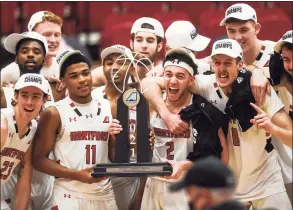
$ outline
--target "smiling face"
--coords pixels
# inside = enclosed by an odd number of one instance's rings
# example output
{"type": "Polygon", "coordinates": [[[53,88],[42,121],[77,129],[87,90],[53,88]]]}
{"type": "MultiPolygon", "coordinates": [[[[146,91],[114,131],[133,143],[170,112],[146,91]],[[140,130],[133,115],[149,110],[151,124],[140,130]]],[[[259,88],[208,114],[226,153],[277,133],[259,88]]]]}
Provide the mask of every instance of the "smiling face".
{"type": "Polygon", "coordinates": [[[132,71],[131,61],[129,59],[125,59],[125,56],[121,54],[117,53],[114,53],[109,55],[104,59],[103,64],[104,65],[103,68],[104,74],[107,80],[111,85],[112,83],[112,77],[114,77],[114,81],[116,86],[121,87],[122,84],[123,86],[124,80],[127,82],[129,80],[126,78],[125,80],[125,78],[126,74],[128,76],[132,71]],[[114,76],[115,74],[115,78],[114,76]]]}
{"type": "Polygon", "coordinates": [[[241,46],[242,50],[244,53],[246,52],[255,46],[257,40],[257,35],[259,32],[261,27],[259,23],[255,23],[254,21],[250,20],[248,21],[232,21],[230,22],[228,21],[225,27],[226,27],[227,35],[230,39],[236,40],[241,46]]]}
{"type": "Polygon", "coordinates": [[[217,54],[212,57],[213,63],[212,61],[212,66],[214,73],[215,71],[216,79],[219,85],[225,93],[226,95],[231,92],[232,88],[232,84],[236,79],[238,75],[238,71],[242,69],[243,65],[242,61],[237,61],[237,59],[228,56],[223,54],[217,54]]]}
{"type": "Polygon", "coordinates": [[[40,23],[39,23],[35,26],[34,30],[42,35],[46,38],[48,45],[48,49],[49,51],[47,55],[51,57],[52,57],[56,56],[59,50],[61,39],[61,35],[62,35],[61,31],[61,27],[59,24],[47,21],[46,22],[40,23]]]}
{"type": "Polygon", "coordinates": [[[39,73],[41,69],[43,66],[45,59],[45,54],[44,49],[39,41],[33,40],[26,40],[22,42],[17,50],[16,58],[16,62],[18,65],[20,69],[21,74],[28,73],[39,73]]]}
{"type": "Polygon", "coordinates": [[[290,49],[287,47],[283,47],[281,52],[283,60],[284,67],[287,72],[292,76],[293,76],[293,62],[292,58],[293,53],[292,49],[290,49]]]}
{"type": "Polygon", "coordinates": [[[85,98],[83,99],[91,98],[92,83],[92,79],[91,72],[87,63],[81,62],[80,63],[74,64],[71,65],[67,67],[64,77],[62,79],[68,90],[70,96],[73,100],[75,99],[78,103],[78,98],[85,98]]]}
{"type": "Polygon", "coordinates": [[[185,69],[181,67],[175,66],[166,66],[164,72],[164,81],[166,89],[168,101],[172,102],[176,102],[188,95],[188,88],[192,83],[193,80],[194,82],[194,77],[185,69]]]}
{"type": "Polygon", "coordinates": [[[22,119],[28,122],[35,118],[39,115],[41,108],[44,104],[45,102],[44,97],[44,93],[38,88],[33,86],[29,86],[21,89],[16,93],[14,97],[17,102],[17,107],[18,107],[21,118],[22,119]]]}
{"type": "MultiPolygon", "coordinates": [[[[153,63],[155,59],[157,54],[161,51],[162,47],[162,42],[158,43],[157,36],[154,34],[150,32],[139,32],[136,34],[135,35],[133,40],[131,40],[130,45],[133,51],[139,53],[136,57],[138,60],[146,57],[152,61],[153,63]]],[[[149,65],[149,62],[147,61],[143,62],[147,65],[149,65]]]]}

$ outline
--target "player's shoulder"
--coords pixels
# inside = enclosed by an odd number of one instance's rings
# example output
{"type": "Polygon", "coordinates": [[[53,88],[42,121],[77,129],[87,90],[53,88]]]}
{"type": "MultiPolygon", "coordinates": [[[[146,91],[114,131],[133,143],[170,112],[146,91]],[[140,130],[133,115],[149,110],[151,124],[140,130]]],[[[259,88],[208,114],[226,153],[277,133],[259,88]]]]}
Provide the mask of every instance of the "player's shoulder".
{"type": "Polygon", "coordinates": [[[105,86],[101,86],[99,87],[98,87],[94,89],[93,89],[91,93],[93,98],[96,99],[103,99],[101,98],[105,99],[105,86]]]}
{"type": "Polygon", "coordinates": [[[103,72],[103,66],[100,66],[96,68],[91,71],[92,74],[94,74],[98,73],[103,72]]]}
{"type": "Polygon", "coordinates": [[[264,47],[265,45],[265,51],[273,52],[275,44],[276,44],[276,42],[269,40],[264,40],[262,44],[263,44],[264,47]]]}

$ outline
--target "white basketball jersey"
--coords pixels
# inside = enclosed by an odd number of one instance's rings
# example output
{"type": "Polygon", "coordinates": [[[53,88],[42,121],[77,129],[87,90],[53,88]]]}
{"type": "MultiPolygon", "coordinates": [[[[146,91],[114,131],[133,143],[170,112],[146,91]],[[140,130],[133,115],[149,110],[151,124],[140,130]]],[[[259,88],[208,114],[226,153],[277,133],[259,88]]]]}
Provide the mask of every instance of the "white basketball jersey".
{"type": "Polygon", "coordinates": [[[153,162],[165,162],[168,160],[180,161],[185,160],[190,152],[192,152],[193,146],[193,136],[190,129],[182,134],[175,134],[168,130],[163,120],[157,112],[153,112],[150,123],[155,136],[155,141],[153,153],[153,162]]]}
{"type": "Polygon", "coordinates": [[[274,46],[276,43],[272,41],[266,40],[262,42],[262,45],[261,50],[256,59],[252,64],[260,68],[264,71],[265,76],[268,78],[270,78],[269,67],[270,60],[270,56],[273,54],[274,50],[274,46]]]}
{"type": "Polygon", "coordinates": [[[2,188],[3,184],[9,180],[16,166],[22,161],[23,161],[24,156],[28,149],[31,144],[33,138],[35,134],[37,126],[37,122],[34,120],[31,121],[31,125],[28,131],[25,135],[25,136],[20,139],[18,133],[18,129],[16,124],[15,117],[14,109],[11,107],[9,108],[1,109],[1,113],[6,117],[8,125],[8,133],[6,141],[4,147],[1,152],[1,186],[2,188]]]}
{"type": "MultiPolygon", "coordinates": [[[[108,154],[109,123],[112,121],[111,111],[109,102],[101,97],[99,98],[95,96],[92,101],[86,104],[79,104],[73,101],[68,97],[56,103],[56,107],[60,115],[62,125],[61,130],[57,137],[55,147],[53,151],[55,161],[65,167],[76,170],[80,170],[92,167],[101,163],[109,163],[108,154]]],[[[110,196],[111,190],[111,185],[109,179],[93,184],[87,184],[74,180],[70,180],[62,178],[57,178],[55,181],[56,184],[70,191],[78,197],[96,200],[106,196],[110,196]]]]}
{"type": "MultiPolygon", "coordinates": [[[[292,148],[291,148],[284,144],[274,136],[272,136],[272,142],[274,146],[278,152],[280,159],[279,157],[279,162],[281,166],[283,178],[285,183],[291,183],[292,181],[292,148]]],[[[292,96],[289,92],[285,87],[278,87],[276,91],[281,100],[285,106],[284,105],[284,110],[291,116],[293,116],[292,96]]]]}
{"type": "MultiPolygon", "coordinates": [[[[240,132],[238,124],[236,120],[230,120],[227,138],[228,142],[230,162],[229,163],[235,174],[238,178],[238,184],[235,196],[235,198],[242,202],[254,200],[270,196],[285,191],[280,166],[278,162],[278,154],[276,150],[272,148],[268,142],[268,136],[263,129],[257,129],[254,125],[245,132],[240,132]]],[[[267,96],[263,110],[271,117],[281,109],[284,107],[281,101],[278,97],[275,91],[272,91],[271,96],[267,96]]]]}

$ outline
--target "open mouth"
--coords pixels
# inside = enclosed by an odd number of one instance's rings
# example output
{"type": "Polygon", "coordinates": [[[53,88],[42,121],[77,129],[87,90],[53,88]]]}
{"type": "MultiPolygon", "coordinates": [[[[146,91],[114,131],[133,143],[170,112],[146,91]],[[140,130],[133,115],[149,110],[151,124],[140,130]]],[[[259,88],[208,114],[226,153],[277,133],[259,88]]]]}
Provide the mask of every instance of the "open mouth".
{"type": "Polygon", "coordinates": [[[25,62],[25,66],[29,68],[34,68],[36,66],[36,62],[31,60],[32,61],[29,61],[25,62]]]}
{"type": "Polygon", "coordinates": [[[50,51],[55,51],[57,48],[57,46],[53,45],[49,45],[48,48],[50,51]]]}
{"type": "Polygon", "coordinates": [[[78,89],[83,90],[88,89],[88,85],[82,85],[84,86],[79,86],[78,89]]]}
{"type": "Polygon", "coordinates": [[[169,87],[168,89],[169,93],[173,94],[177,94],[179,91],[179,89],[177,88],[169,87]]]}
{"type": "Polygon", "coordinates": [[[24,108],[25,112],[29,112],[30,113],[34,111],[34,109],[28,109],[24,108]]]}

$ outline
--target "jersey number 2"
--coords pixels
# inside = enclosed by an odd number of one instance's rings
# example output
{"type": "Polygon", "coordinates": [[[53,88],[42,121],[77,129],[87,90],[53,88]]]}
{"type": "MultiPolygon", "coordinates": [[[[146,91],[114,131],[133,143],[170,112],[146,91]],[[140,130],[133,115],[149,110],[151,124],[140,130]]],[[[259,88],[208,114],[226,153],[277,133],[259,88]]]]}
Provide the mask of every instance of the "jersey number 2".
{"type": "Polygon", "coordinates": [[[1,169],[1,179],[5,180],[9,177],[12,170],[12,168],[14,164],[14,162],[4,161],[3,163],[3,167],[1,169]],[[8,170],[7,174],[5,176],[4,172],[6,171],[8,170]]]}
{"type": "Polygon", "coordinates": [[[173,160],[174,159],[174,155],[170,155],[172,154],[170,153],[174,151],[174,142],[166,142],[166,144],[165,144],[168,148],[166,152],[167,154],[166,153],[166,158],[169,160],[173,160]]]}
{"type": "Polygon", "coordinates": [[[96,145],[86,145],[85,150],[86,148],[86,164],[96,164],[96,145]]]}

